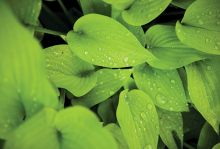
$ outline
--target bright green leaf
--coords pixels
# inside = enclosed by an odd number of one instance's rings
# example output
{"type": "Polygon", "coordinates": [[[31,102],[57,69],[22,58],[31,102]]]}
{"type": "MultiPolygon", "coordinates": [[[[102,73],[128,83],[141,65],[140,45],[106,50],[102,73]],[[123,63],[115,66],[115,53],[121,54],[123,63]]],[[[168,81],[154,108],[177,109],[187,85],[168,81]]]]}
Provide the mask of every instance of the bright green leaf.
{"type": "Polygon", "coordinates": [[[123,3],[131,1],[135,1],[133,0],[101,0],[103,1],[110,4],[123,3]]]}
{"type": "Polygon", "coordinates": [[[116,114],[117,116],[118,122],[130,149],[132,149],[147,148],[147,149],[151,148],[153,149],[157,147],[159,131],[159,125],[157,113],[154,104],[148,95],[142,91],[138,90],[133,90],[129,92],[127,91],[129,90],[124,90],[120,95],[119,99],[119,103],[116,114]]]}
{"type": "Polygon", "coordinates": [[[186,9],[194,2],[197,0],[172,0],[171,4],[172,4],[181,8],[186,9]]]}
{"type": "Polygon", "coordinates": [[[84,16],[85,15],[92,13],[103,14],[101,15],[109,16],[110,18],[111,14],[111,5],[110,5],[106,3],[101,0],[80,0],[80,2],[84,16]]]}
{"type": "Polygon", "coordinates": [[[188,7],[185,13],[184,17],[181,22],[182,23],[181,25],[179,21],[177,21],[176,28],[177,35],[181,42],[182,42],[187,45],[200,51],[212,54],[220,55],[220,24],[220,5],[219,0],[209,0],[211,1],[203,0],[198,0],[188,7]]]}
{"type": "Polygon", "coordinates": [[[23,24],[28,25],[26,24],[35,26],[38,25],[37,22],[37,20],[41,10],[42,0],[10,0],[3,0],[6,2],[10,5],[14,14],[23,24]]]}
{"type": "Polygon", "coordinates": [[[140,26],[146,24],[150,22],[160,15],[168,6],[170,4],[171,0],[136,0],[128,10],[124,10],[122,13],[122,16],[125,21],[126,22],[132,25],[136,26],[140,26]]]}
{"type": "Polygon", "coordinates": [[[67,108],[63,110],[60,111],[56,116],[55,121],[54,119],[55,125],[56,127],[61,134],[61,141],[60,148],[65,149],[70,149],[68,148],[75,149],[117,149],[117,144],[116,142],[109,132],[106,130],[99,124],[98,117],[93,113],[89,110],[84,107],[78,106],[74,106],[76,107],[67,108]]]}
{"type": "Polygon", "coordinates": [[[114,123],[110,123],[112,124],[108,124],[107,126],[103,127],[110,132],[115,139],[119,147],[119,149],[129,149],[128,145],[121,130],[119,126],[114,123]]]}
{"type": "Polygon", "coordinates": [[[181,43],[176,34],[174,26],[164,25],[154,25],[147,30],[146,35],[146,41],[148,50],[159,60],[149,61],[148,63],[152,66],[156,68],[165,69],[173,69],[177,68],[182,67],[191,63],[198,60],[205,59],[212,56],[213,58],[213,55],[207,54],[192,48],[182,43],[181,43]]]}
{"type": "Polygon", "coordinates": [[[137,89],[136,83],[135,82],[133,78],[131,76],[126,83],[124,85],[124,89],[130,89],[128,90],[137,89]]]}
{"type": "Polygon", "coordinates": [[[180,112],[173,112],[161,109],[162,108],[156,108],[157,110],[158,115],[159,119],[160,126],[160,136],[163,141],[168,148],[172,149],[176,149],[183,148],[183,121],[182,116],[180,112]],[[176,141],[176,139],[175,141],[173,135],[172,131],[175,131],[177,134],[177,136],[181,142],[178,143],[178,147],[176,141]]]}
{"type": "Polygon", "coordinates": [[[212,149],[219,149],[220,147],[220,143],[219,143],[215,145],[212,149]]]}
{"type": "Polygon", "coordinates": [[[74,31],[68,32],[66,39],[72,51],[80,58],[86,61],[95,65],[108,67],[115,68],[132,66],[148,61],[157,59],[144,48],[133,34],[121,24],[115,20],[111,18],[97,14],[89,14],[84,16],[77,20],[77,21],[74,25],[74,31]]]}
{"type": "Polygon", "coordinates": [[[124,84],[127,81],[131,74],[132,69],[109,69],[100,69],[100,70],[96,72],[97,76],[97,85],[89,92],[83,96],[79,98],[75,99],[72,99],[72,105],[76,105],[78,104],[83,105],[89,107],[91,107],[105,100],[116,93],[124,84]]]}
{"type": "Polygon", "coordinates": [[[0,15],[1,21],[1,25],[0,43],[1,47],[0,64],[0,96],[0,138],[6,138],[9,133],[19,125],[23,120],[25,114],[26,116],[26,120],[36,113],[44,106],[51,107],[57,109],[58,107],[58,100],[56,92],[49,80],[46,77],[46,61],[44,56],[40,45],[36,39],[33,39],[33,37],[28,30],[23,27],[17,20],[6,4],[2,1],[0,1],[0,15]]]}
{"type": "Polygon", "coordinates": [[[210,148],[210,149],[216,144],[219,142],[219,138],[216,132],[215,132],[210,124],[206,122],[203,127],[200,134],[197,146],[197,149],[206,149],[210,148]]]}
{"type": "Polygon", "coordinates": [[[134,26],[127,23],[123,20],[121,13],[123,11],[115,9],[115,7],[112,7],[112,14],[111,16],[116,20],[119,22],[131,32],[139,41],[143,47],[145,47],[146,41],[144,32],[142,27],[140,26],[134,26]]]}
{"type": "Polygon", "coordinates": [[[79,58],[70,50],[68,45],[54,45],[56,46],[49,47],[45,49],[44,50],[47,60],[47,73],[49,78],[55,83],[57,87],[64,88],[71,92],[74,95],[78,97],[82,96],[89,92],[94,86],[97,80],[97,77],[94,70],[94,66],[91,64],[84,61],[79,58]]]}
{"type": "Polygon", "coordinates": [[[163,70],[151,67],[146,63],[142,64],[141,64],[134,67],[134,71],[133,73],[134,79],[138,88],[146,93],[147,93],[154,103],[154,104],[163,109],[173,111],[188,111],[187,102],[182,82],[178,73],[176,69],[172,70],[163,70]]]}
{"type": "Polygon", "coordinates": [[[9,137],[6,142],[5,145],[4,149],[55,149],[60,149],[59,147],[60,141],[59,143],[58,133],[56,129],[56,127],[54,127],[54,119],[57,112],[54,110],[50,108],[43,108],[42,110],[35,115],[30,119],[26,121],[23,125],[19,126],[9,137]]]}
{"type": "Polygon", "coordinates": [[[220,111],[220,92],[216,89],[220,88],[220,79],[219,81],[220,71],[219,67],[220,59],[218,58],[214,59],[209,59],[201,61],[198,61],[186,66],[187,77],[188,81],[188,88],[191,99],[196,108],[206,120],[214,129],[217,133],[219,133],[219,129],[220,119],[219,115],[220,111]]]}

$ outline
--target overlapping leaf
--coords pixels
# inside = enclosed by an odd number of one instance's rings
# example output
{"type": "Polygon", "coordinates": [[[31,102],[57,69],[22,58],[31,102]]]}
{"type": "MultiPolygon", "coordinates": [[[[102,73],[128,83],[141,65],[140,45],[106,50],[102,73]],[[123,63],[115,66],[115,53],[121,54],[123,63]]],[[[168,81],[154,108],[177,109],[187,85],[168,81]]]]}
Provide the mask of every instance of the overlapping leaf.
{"type": "Polygon", "coordinates": [[[133,78],[130,77],[126,83],[124,85],[124,89],[129,89],[130,90],[134,89],[138,89],[135,82],[133,78]]]}
{"type": "Polygon", "coordinates": [[[133,73],[134,79],[138,88],[146,93],[147,93],[154,103],[154,104],[163,109],[173,111],[188,111],[187,102],[182,82],[178,73],[176,69],[174,70],[162,70],[155,68],[152,67],[145,63],[141,64],[134,67],[134,71],[133,73]]]}
{"type": "Polygon", "coordinates": [[[182,43],[181,43],[176,34],[174,26],[164,25],[155,25],[153,26],[147,30],[146,35],[146,41],[149,52],[151,52],[158,60],[151,61],[147,62],[152,66],[156,68],[165,69],[173,69],[178,68],[199,60],[209,57],[214,56],[197,50],[190,47],[182,43]]]}
{"type": "Polygon", "coordinates": [[[186,9],[194,2],[197,0],[172,0],[171,4],[172,4],[181,8],[186,9]]]}
{"type": "Polygon", "coordinates": [[[182,23],[181,25],[179,21],[177,21],[176,28],[177,35],[181,42],[191,47],[201,51],[204,52],[213,54],[220,55],[220,24],[220,5],[219,0],[209,0],[211,1],[203,0],[198,0],[188,7],[185,13],[184,17],[181,22],[182,23]]]}
{"type": "Polygon", "coordinates": [[[108,4],[101,0],[80,0],[80,2],[84,16],[85,15],[92,13],[103,14],[101,15],[109,16],[110,18],[111,14],[111,5],[108,4]]]}
{"type": "Polygon", "coordinates": [[[112,4],[112,6],[119,10],[123,10],[131,6],[131,4],[135,1],[133,0],[102,0],[105,1],[107,3],[112,4]]]}
{"type": "Polygon", "coordinates": [[[116,114],[117,116],[118,122],[120,126],[126,140],[128,144],[129,148],[133,149],[138,148],[146,148],[148,149],[157,147],[159,131],[159,125],[158,118],[155,106],[151,99],[147,94],[142,91],[138,90],[133,90],[129,92],[127,91],[129,90],[124,90],[120,95],[119,99],[119,103],[116,114]]]}
{"type": "Polygon", "coordinates": [[[82,96],[89,92],[94,86],[97,80],[97,77],[94,70],[95,69],[93,65],[84,61],[83,61],[79,58],[70,50],[68,45],[54,45],[56,46],[49,47],[45,49],[44,50],[47,60],[47,73],[49,78],[55,83],[57,87],[64,88],[68,90],[74,95],[78,97],[82,96]]]}
{"type": "Polygon", "coordinates": [[[110,132],[115,139],[118,144],[119,149],[129,149],[128,145],[121,130],[119,126],[114,123],[110,123],[112,124],[108,124],[107,126],[103,127],[110,132]]]}
{"type": "Polygon", "coordinates": [[[125,9],[122,13],[122,16],[125,21],[126,22],[132,25],[136,26],[140,26],[146,24],[150,22],[160,15],[167,7],[170,4],[171,0],[137,0],[131,5],[130,9],[126,10],[125,9]]]}
{"type": "Polygon", "coordinates": [[[215,132],[210,124],[206,122],[203,127],[200,134],[197,146],[197,149],[206,149],[210,148],[210,149],[216,144],[219,142],[218,136],[216,132],[215,132]]]}
{"type": "Polygon", "coordinates": [[[115,9],[115,7],[112,7],[112,14],[111,16],[116,20],[119,22],[131,32],[139,41],[143,47],[145,47],[146,41],[144,32],[142,27],[140,26],[134,26],[127,23],[123,20],[122,15],[121,16],[122,11],[120,10],[115,9]]]}
{"type": "Polygon", "coordinates": [[[36,26],[37,24],[37,20],[40,13],[42,1],[40,0],[18,0],[3,0],[6,2],[10,5],[12,9],[15,16],[24,24],[36,26]]]}
{"type": "Polygon", "coordinates": [[[182,116],[180,112],[173,112],[161,109],[162,108],[156,108],[157,110],[158,115],[159,119],[160,126],[160,136],[161,138],[168,148],[173,149],[178,149],[183,148],[183,123],[182,116]],[[174,133],[175,131],[176,133],[176,134],[174,133]],[[173,136],[174,135],[176,136],[173,136]]]}
{"type": "Polygon", "coordinates": [[[216,89],[220,88],[220,83],[219,78],[220,74],[219,65],[220,61],[219,57],[214,59],[209,59],[192,63],[192,64],[186,66],[187,77],[188,81],[188,87],[191,99],[196,108],[206,120],[214,129],[217,133],[219,133],[219,129],[220,119],[219,115],[220,105],[220,92],[216,89]]]}
{"type": "Polygon", "coordinates": [[[17,20],[7,5],[1,0],[0,3],[1,32],[0,37],[1,52],[0,59],[0,85],[1,83],[0,90],[0,138],[6,138],[8,134],[12,131],[23,121],[24,115],[26,115],[26,119],[28,119],[33,115],[39,111],[43,106],[46,106],[58,109],[58,101],[56,91],[46,77],[46,61],[42,51],[42,49],[37,40],[33,38],[29,31],[26,30],[17,20]]]}
{"type": "Polygon", "coordinates": [[[68,32],[66,39],[71,49],[77,56],[86,61],[95,65],[108,67],[115,68],[123,67],[132,66],[148,61],[156,59],[153,55],[144,48],[133,34],[121,24],[115,20],[111,18],[97,14],[89,14],[84,16],[77,20],[77,21],[74,25],[74,31],[68,32]]]}
{"type": "Polygon", "coordinates": [[[101,69],[96,72],[97,74],[97,82],[95,87],[89,92],[83,96],[79,98],[75,99],[72,99],[72,105],[79,105],[77,104],[83,105],[89,107],[91,107],[105,100],[117,92],[124,84],[128,79],[130,76],[132,72],[132,69],[109,69],[101,69]]]}

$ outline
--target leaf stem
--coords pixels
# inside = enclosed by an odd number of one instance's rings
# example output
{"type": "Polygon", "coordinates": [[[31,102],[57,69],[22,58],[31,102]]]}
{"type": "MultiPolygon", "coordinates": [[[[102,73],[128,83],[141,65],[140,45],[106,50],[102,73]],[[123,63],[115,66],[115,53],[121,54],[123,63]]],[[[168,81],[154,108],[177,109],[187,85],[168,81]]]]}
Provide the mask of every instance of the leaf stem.
{"type": "Polygon", "coordinates": [[[183,141],[183,146],[189,149],[195,149],[195,148],[184,142],[183,141]]]}
{"type": "Polygon", "coordinates": [[[66,16],[68,17],[72,24],[76,23],[75,22],[72,18],[70,14],[63,3],[62,0],[58,0],[58,1],[66,16]]]}
{"type": "Polygon", "coordinates": [[[66,35],[66,33],[64,33],[56,31],[51,30],[38,27],[34,27],[34,30],[40,32],[50,34],[59,36],[62,35],[66,35]]]}
{"type": "Polygon", "coordinates": [[[63,109],[64,109],[65,97],[66,90],[61,88],[61,91],[59,101],[59,106],[60,110],[63,109]]]}

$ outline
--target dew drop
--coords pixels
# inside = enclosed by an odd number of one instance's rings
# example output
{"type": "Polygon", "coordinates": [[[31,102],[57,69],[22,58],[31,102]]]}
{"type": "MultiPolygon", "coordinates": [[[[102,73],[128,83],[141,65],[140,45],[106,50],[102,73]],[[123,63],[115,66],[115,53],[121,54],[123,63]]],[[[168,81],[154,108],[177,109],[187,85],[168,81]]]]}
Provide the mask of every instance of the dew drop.
{"type": "Polygon", "coordinates": [[[200,33],[200,30],[197,30],[197,33],[200,33]]]}
{"type": "Polygon", "coordinates": [[[125,57],[124,60],[126,63],[128,61],[128,57],[125,57]]]}
{"type": "Polygon", "coordinates": [[[86,56],[88,53],[88,51],[85,51],[86,56]]]}
{"type": "Polygon", "coordinates": [[[208,37],[206,40],[206,43],[210,42],[209,41],[208,37]]]}
{"type": "Polygon", "coordinates": [[[47,64],[47,67],[50,67],[50,64],[47,64]]]}
{"type": "Polygon", "coordinates": [[[161,11],[164,9],[160,8],[158,9],[161,11]]]}
{"type": "Polygon", "coordinates": [[[201,20],[198,20],[198,22],[201,26],[202,25],[205,23],[201,20]]]}
{"type": "Polygon", "coordinates": [[[148,17],[151,17],[153,15],[149,14],[148,17]]]}
{"type": "Polygon", "coordinates": [[[95,59],[91,59],[93,63],[95,60],[95,59]]]}
{"type": "Polygon", "coordinates": [[[158,91],[161,91],[161,88],[158,88],[158,91]]]}
{"type": "Polygon", "coordinates": [[[211,66],[207,66],[207,69],[210,70],[211,70],[211,66]]]}
{"type": "Polygon", "coordinates": [[[217,50],[218,50],[218,47],[217,46],[213,47],[217,50]]]}
{"type": "Polygon", "coordinates": [[[209,14],[212,15],[212,11],[209,11],[209,14]]]}
{"type": "Polygon", "coordinates": [[[103,82],[100,82],[100,84],[103,84],[103,82]]]}
{"type": "Polygon", "coordinates": [[[104,90],[101,91],[102,93],[106,91],[104,90]]]}
{"type": "Polygon", "coordinates": [[[220,42],[216,42],[217,45],[220,45],[220,42]]]}
{"type": "Polygon", "coordinates": [[[199,14],[198,16],[197,14],[196,18],[200,18],[199,14]]]}
{"type": "Polygon", "coordinates": [[[171,80],[171,83],[174,84],[175,84],[175,80],[171,80]]]}
{"type": "Polygon", "coordinates": [[[159,93],[156,95],[156,100],[158,104],[165,104],[166,102],[166,98],[163,94],[159,93]]]}
{"type": "Polygon", "coordinates": [[[115,93],[112,91],[110,91],[109,94],[112,95],[115,93]]]}
{"type": "Polygon", "coordinates": [[[101,48],[97,49],[100,50],[101,50],[101,48]]]}
{"type": "Polygon", "coordinates": [[[173,109],[171,106],[170,108],[171,112],[173,109]]]}
{"type": "Polygon", "coordinates": [[[149,110],[153,110],[152,109],[153,106],[150,104],[148,104],[147,107],[149,110]]]}
{"type": "Polygon", "coordinates": [[[132,60],[132,64],[136,63],[135,62],[135,60],[132,60]]]}
{"type": "Polygon", "coordinates": [[[100,74],[104,73],[102,72],[104,71],[100,71],[100,74]]]}
{"type": "Polygon", "coordinates": [[[181,131],[182,130],[182,126],[180,126],[177,128],[181,131]]]}
{"type": "Polygon", "coordinates": [[[145,149],[152,149],[152,146],[150,145],[148,145],[143,148],[145,149]]]}

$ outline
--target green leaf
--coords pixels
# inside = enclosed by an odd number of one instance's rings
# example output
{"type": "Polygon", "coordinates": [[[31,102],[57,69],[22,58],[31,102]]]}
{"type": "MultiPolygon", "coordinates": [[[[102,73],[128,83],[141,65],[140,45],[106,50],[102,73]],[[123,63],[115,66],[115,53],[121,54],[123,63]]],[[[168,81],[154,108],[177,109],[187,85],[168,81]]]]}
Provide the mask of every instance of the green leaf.
{"type": "Polygon", "coordinates": [[[123,20],[121,13],[123,11],[115,9],[116,8],[112,6],[112,17],[119,22],[131,32],[139,41],[143,47],[145,47],[146,41],[144,32],[142,27],[140,26],[134,26],[127,23],[123,20]]]}
{"type": "Polygon", "coordinates": [[[173,111],[188,111],[187,101],[181,79],[176,69],[172,70],[163,70],[151,67],[146,63],[142,64],[141,64],[134,67],[134,71],[133,74],[135,82],[138,88],[148,94],[148,96],[153,100],[154,104],[163,109],[173,111]]]}
{"type": "Polygon", "coordinates": [[[220,37],[219,39],[220,33],[220,4],[218,0],[213,0],[209,1],[203,0],[198,0],[188,7],[186,11],[183,20],[181,21],[182,25],[178,20],[176,24],[176,29],[177,35],[181,42],[182,42],[187,45],[200,51],[212,54],[220,55],[220,37]]]}
{"type": "Polygon", "coordinates": [[[179,7],[183,9],[187,9],[192,3],[196,1],[197,0],[172,0],[171,4],[172,4],[179,7]]]}
{"type": "Polygon", "coordinates": [[[79,98],[75,99],[72,99],[72,105],[82,105],[87,107],[91,107],[105,100],[116,93],[124,84],[128,79],[130,76],[132,72],[132,69],[100,69],[100,70],[96,72],[97,76],[97,85],[89,92],[83,96],[79,98]]]}
{"type": "Polygon", "coordinates": [[[207,54],[192,48],[182,43],[181,43],[176,34],[174,26],[164,25],[154,25],[147,30],[146,35],[146,41],[148,50],[159,60],[149,61],[148,63],[152,66],[156,68],[165,69],[173,69],[182,67],[191,63],[198,60],[205,59],[208,57],[213,57],[213,55],[207,54]]]}
{"type": "Polygon", "coordinates": [[[58,139],[58,133],[55,126],[54,125],[54,119],[56,115],[56,111],[50,108],[44,108],[40,111],[30,119],[26,121],[23,125],[19,126],[10,136],[6,141],[4,149],[32,149],[37,149],[41,148],[48,149],[59,149],[59,145],[60,143],[58,139]]]}
{"type": "Polygon", "coordinates": [[[37,21],[41,10],[42,1],[40,0],[18,0],[3,0],[8,3],[12,9],[13,12],[16,17],[24,24],[32,25],[34,26],[38,25],[37,21]]]}
{"type": "Polygon", "coordinates": [[[87,109],[83,107],[79,106],[74,106],[76,107],[67,108],[63,110],[60,111],[57,115],[54,121],[56,127],[61,134],[61,141],[60,148],[66,149],[64,148],[79,149],[81,148],[86,149],[117,149],[117,144],[116,142],[109,132],[102,127],[99,123],[98,118],[94,113],[87,109]]]}
{"type": "Polygon", "coordinates": [[[163,141],[168,148],[172,149],[176,149],[183,148],[183,123],[182,116],[180,112],[173,112],[161,109],[162,108],[156,108],[158,114],[160,126],[160,136],[163,141]],[[174,131],[177,133],[177,137],[178,137],[180,142],[176,143],[176,139],[175,141],[173,135],[172,131],[174,131]]]}
{"type": "Polygon", "coordinates": [[[132,77],[129,77],[128,81],[124,84],[124,89],[129,89],[130,90],[134,89],[138,89],[134,80],[132,77]]]}
{"type": "Polygon", "coordinates": [[[115,68],[132,66],[148,61],[157,59],[144,48],[133,34],[121,24],[115,20],[111,18],[97,14],[88,14],[78,19],[74,25],[74,31],[68,32],[66,40],[70,47],[73,52],[80,58],[86,61],[95,65],[108,67],[115,68]]]}
{"type": "Polygon", "coordinates": [[[196,108],[206,120],[214,129],[219,134],[219,130],[220,118],[218,113],[220,112],[220,100],[219,102],[220,96],[220,92],[216,89],[220,88],[220,79],[219,81],[220,72],[219,67],[220,59],[218,58],[214,59],[209,59],[201,61],[198,61],[186,66],[186,69],[188,81],[188,88],[192,101],[196,108]]]}
{"type": "Polygon", "coordinates": [[[113,2],[112,7],[114,7],[119,10],[122,10],[127,9],[131,6],[134,1],[135,0],[128,0],[125,2],[118,3],[114,3],[113,2]]]}
{"type": "Polygon", "coordinates": [[[195,108],[191,107],[189,109],[191,110],[188,112],[182,112],[183,124],[183,132],[185,133],[195,129],[196,128],[200,126],[200,125],[205,123],[205,119],[202,116],[195,108]]]}
{"type": "Polygon", "coordinates": [[[131,1],[135,1],[133,0],[101,0],[107,3],[112,4],[123,3],[131,1]]]}
{"type": "Polygon", "coordinates": [[[220,147],[220,143],[219,143],[215,145],[212,149],[219,149],[220,147]]]}
{"type": "Polygon", "coordinates": [[[49,80],[46,77],[46,60],[43,54],[42,49],[40,45],[36,39],[34,39],[30,32],[24,28],[22,24],[19,23],[15,17],[12,12],[4,1],[0,1],[0,17],[2,22],[1,25],[0,43],[1,47],[0,62],[0,96],[0,138],[7,138],[7,135],[11,132],[23,121],[24,115],[26,115],[26,120],[28,119],[40,110],[44,106],[50,107],[58,109],[58,100],[56,92],[49,80]]]}
{"type": "Polygon", "coordinates": [[[121,130],[119,126],[114,123],[110,123],[112,124],[108,124],[107,126],[103,127],[110,132],[115,139],[119,147],[119,149],[129,149],[128,145],[121,130]]]}
{"type": "Polygon", "coordinates": [[[125,10],[122,12],[122,16],[125,21],[126,22],[132,25],[136,26],[140,26],[146,24],[150,22],[160,15],[168,6],[170,4],[171,0],[138,0],[134,2],[130,8],[131,9],[125,10]]]}
{"type": "Polygon", "coordinates": [[[197,149],[203,149],[207,148],[205,149],[211,148],[220,141],[217,139],[219,138],[216,132],[215,132],[210,124],[206,122],[203,127],[200,134],[197,146],[197,149]]]}
{"type": "Polygon", "coordinates": [[[101,15],[109,16],[110,18],[111,14],[111,5],[110,5],[106,3],[101,0],[80,0],[80,2],[84,16],[85,15],[92,13],[103,14],[101,15]]]}
{"type": "Polygon", "coordinates": [[[138,90],[133,90],[129,92],[127,91],[129,90],[124,90],[120,95],[119,99],[119,103],[116,114],[117,116],[118,122],[120,126],[126,140],[128,144],[129,148],[133,149],[140,148],[153,148],[153,149],[157,147],[159,131],[159,125],[157,113],[154,104],[148,95],[142,91],[138,90]]]}
{"type": "Polygon", "coordinates": [[[68,45],[54,45],[56,46],[49,47],[45,49],[44,50],[47,60],[47,73],[49,78],[55,83],[57,87],[64,88],[71,92],[74,95],[78,97],[82,96],[89,92],[94,86],[97,80],[97,77],[94,70],[95,69],[93,65],[84,61],[83,61],[79,58],[70,50],[68,45]]]}

